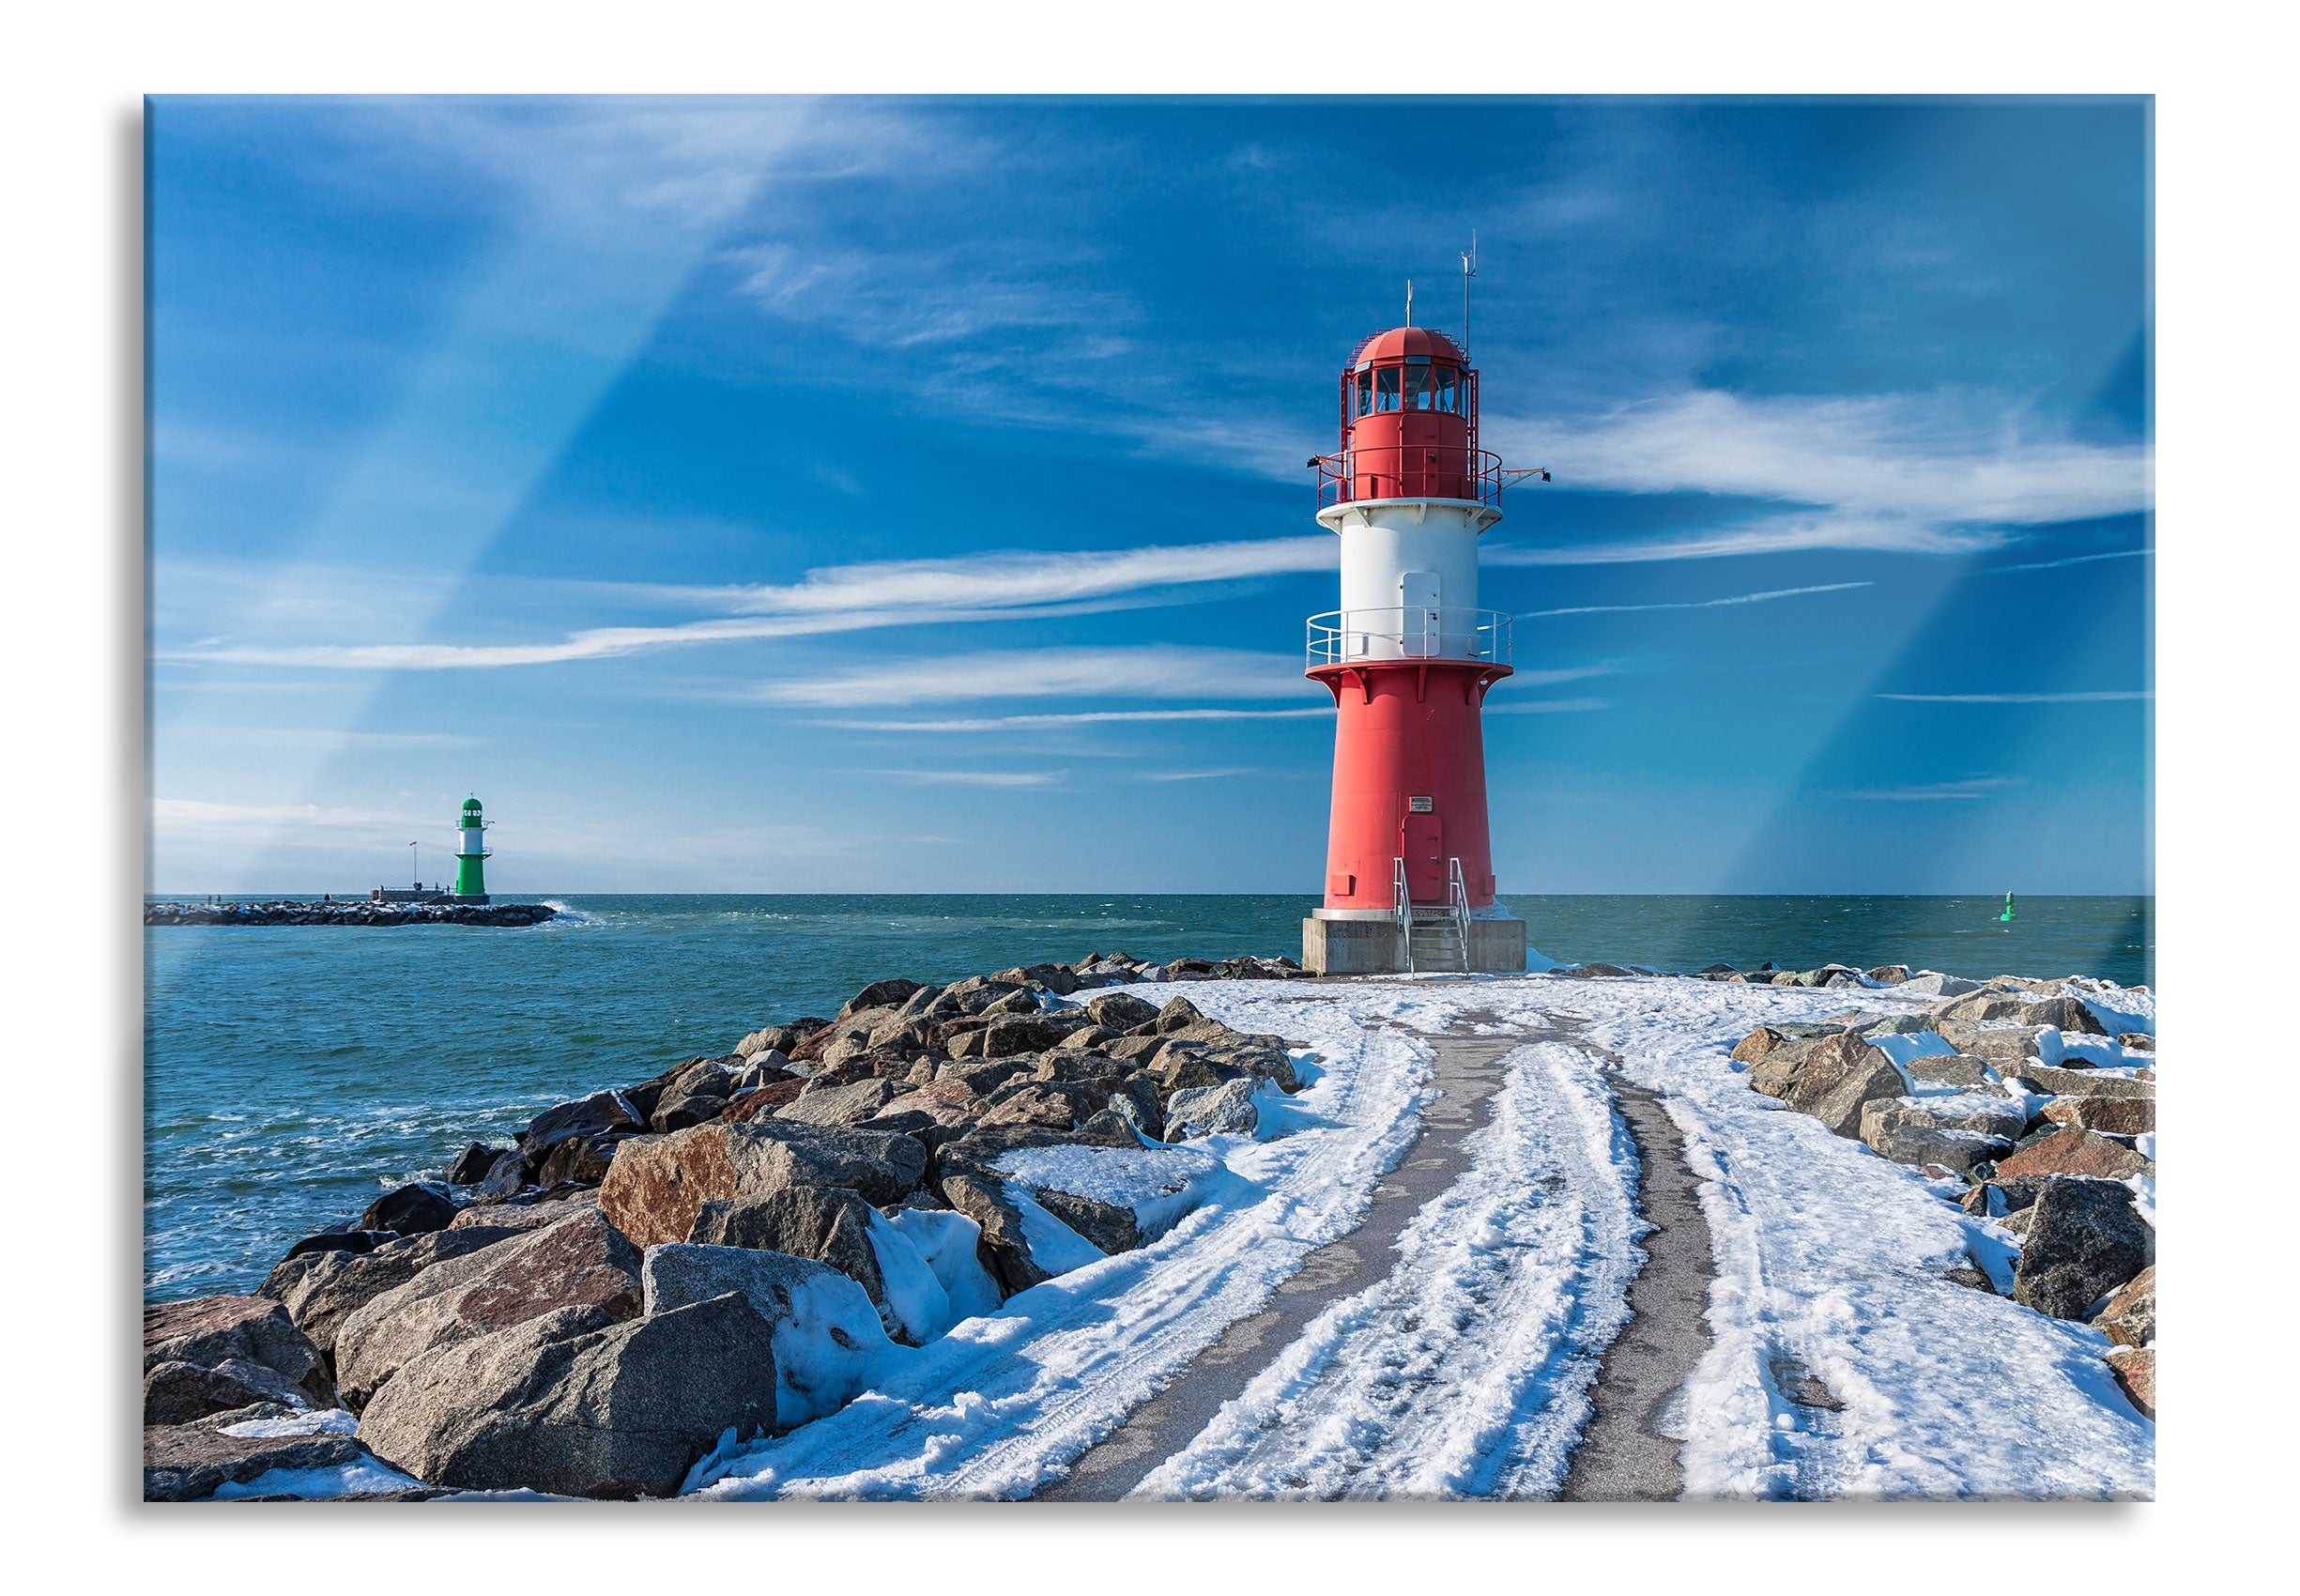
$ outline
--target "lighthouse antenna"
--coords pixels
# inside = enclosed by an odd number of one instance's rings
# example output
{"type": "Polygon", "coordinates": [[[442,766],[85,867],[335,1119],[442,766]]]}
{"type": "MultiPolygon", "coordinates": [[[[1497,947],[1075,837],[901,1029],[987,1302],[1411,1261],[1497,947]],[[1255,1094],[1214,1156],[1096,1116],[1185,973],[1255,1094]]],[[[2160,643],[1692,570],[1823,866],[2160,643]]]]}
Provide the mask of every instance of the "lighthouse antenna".
{"type": "Polygon", "coordinates": [[[1413,326],[1413,288],[1410,279],[1406,281],[1406,294],[1404,325],[1409,328],[1413,326]]]}
{"type": "Polygon", "coordinates": [[[1477,237],[1473,228],[1471,250],[1462,255],[1464,281],[1464,317],[1462,349],[1464,359],[1468,358],[1470,345],[1471,304],[1470,282],[1476,276],[1477,237]]]}

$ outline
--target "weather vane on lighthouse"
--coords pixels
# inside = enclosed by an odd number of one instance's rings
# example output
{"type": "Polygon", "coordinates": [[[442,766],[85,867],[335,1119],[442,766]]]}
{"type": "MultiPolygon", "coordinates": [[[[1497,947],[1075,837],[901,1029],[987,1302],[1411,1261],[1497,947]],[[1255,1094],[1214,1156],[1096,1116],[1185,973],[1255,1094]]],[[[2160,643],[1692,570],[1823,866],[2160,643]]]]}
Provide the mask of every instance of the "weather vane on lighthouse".
{"type": "MultiPolygon", "coordinates": [[[[1523,971],[1526,928],[1495,903],[1485,789],[1480,707],[1491,685],[1511,673],[1510,616],[1478,607],[1478,537],[1499,519],[1503,487],[1547,472],[1538,468],[1510,470],[1479,446],[1479,376],[1464,350],[1440,331],[1414,327],[1409,323],[1361,342],[1341,377],[1341,450],[1310,460],[1318,476],[1318,521],[1340,537],[1341,609],[1310,619],[1307,674],[1332,692],[1338,718],[1325,901],[1304,923],[1305,967],[1321,974],[1440,970],[1523,971]]],[[[1475,257],[1464,257],[1464,318],[1475,257]]]]}

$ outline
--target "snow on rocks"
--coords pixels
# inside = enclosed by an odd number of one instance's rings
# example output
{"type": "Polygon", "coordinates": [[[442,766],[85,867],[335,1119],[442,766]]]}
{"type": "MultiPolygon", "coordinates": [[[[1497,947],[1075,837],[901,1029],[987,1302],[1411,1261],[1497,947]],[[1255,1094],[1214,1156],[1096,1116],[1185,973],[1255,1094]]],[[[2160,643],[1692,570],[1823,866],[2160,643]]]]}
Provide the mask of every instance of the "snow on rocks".
{"type": "MultiPolygon", "coordinates": [[[[893,978],[865,988],[837,1015],[756,1027],[730,1051],[545,1111],[512,1146],[451,1145],[455,1183],[418,1187],[281,1264],[261,1305],[312,1349],[299,1389],[230,1413],[236,1433],[155,1424],[156,1492],[331,1495],[459,1490],[592,1496],[1015,1497],[1059,1474],[1357,1220],[1418,1130],[1431,1054],[1415,1034],[1464,1028],[1542,1036],[1514,1050],[1464,1175],[1410,1225],[1388,1281],[1324,1311],[1219,1420],[1152,1477],[1163,1494],[1546,1495],[1557,1487],[1588,1409],[1588,1385],[1639,1263],[1633,1171],[1600,1060],[1661,1094],[1686,1138],[1720,1267],[1708,1320],[1714,1342],[1673,1408],[1692,1496],[2142,1495],[2153,1487],[2153,1290],[2132,1278],[2153,1254],[2154,996],[2093,981],[1957,983],[1889,967],[1668,978],[1611,967],[1467,981],[1298,982],[1286,961],[1146,961],[1097,955],[940,985],[893,978]]],[[[169,1377],[208,1404],[256,1393],[221,1353],[169,1377]]]]}

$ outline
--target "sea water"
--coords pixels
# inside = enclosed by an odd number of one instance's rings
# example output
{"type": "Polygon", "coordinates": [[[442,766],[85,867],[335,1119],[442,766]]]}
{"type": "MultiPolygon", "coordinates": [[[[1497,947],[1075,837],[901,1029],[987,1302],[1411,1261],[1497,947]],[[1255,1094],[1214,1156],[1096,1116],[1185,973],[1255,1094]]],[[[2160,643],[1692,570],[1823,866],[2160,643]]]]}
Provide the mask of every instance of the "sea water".
{"type": "MultiPolygon", "coordinates": [[[[861,985],[891,974],[938,982],[1019,964],[1119,951],[1148,959],[1298,954],[1307,898],[1081,895],[1059,897],[624,896],[555,898],[563,915],[538,928],[155,928],[146,932],[146,1282],[150,1300],[253,1289],[293,1240],[357,1216],[384,1189],[437,1175],[469,1139],[503,1143],[541,1108],[606,1086],[634,1083],[692,1056],[725,1054],[745,1032],[804,1015],[831,1016],[861,985]]],[[[1510,897],[1534,945],[1551,958],[1690,971],[1710,964],[1905,963],[1965,975],[2097,974],[2128,984],[2153,981],[2153,898],[2024,898],[2013,924],[1999,923],[2001,899],[1929,898],[1510,897]]]]}

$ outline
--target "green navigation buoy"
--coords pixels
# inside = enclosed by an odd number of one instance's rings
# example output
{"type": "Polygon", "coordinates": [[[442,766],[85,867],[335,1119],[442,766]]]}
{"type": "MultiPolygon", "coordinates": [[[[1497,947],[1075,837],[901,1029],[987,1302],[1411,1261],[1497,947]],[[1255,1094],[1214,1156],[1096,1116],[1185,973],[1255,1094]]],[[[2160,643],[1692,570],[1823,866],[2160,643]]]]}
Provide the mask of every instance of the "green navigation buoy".
{"type": "Polygon", "coordinates": [[[1998,918],[2001,923],[2009,924],[2015,922],[2016,916],[2014,893],[2007,891],[2003,910],[1998,918]]]}

